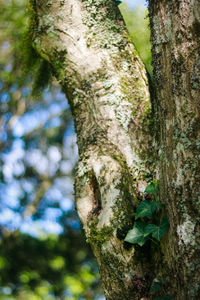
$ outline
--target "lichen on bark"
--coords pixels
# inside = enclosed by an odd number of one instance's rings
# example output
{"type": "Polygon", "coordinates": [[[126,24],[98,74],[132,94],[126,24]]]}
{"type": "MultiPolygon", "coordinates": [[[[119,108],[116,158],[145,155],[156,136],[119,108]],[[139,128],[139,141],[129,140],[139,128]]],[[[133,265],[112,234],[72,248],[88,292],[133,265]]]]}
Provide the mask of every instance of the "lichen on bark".
{"type": "Polygon", "coordinates": [[[200,270],[200,263],[199,259],[200,251],[200,245],[199,241],[200,231],[199,219],[200,207],[199,199],[200,195],[199,183],[200,177],[200,166],[198,142],[200,138],[200,123],[199,94],[200,88],[199,84],[200,72],[199,66],[200,56],[199,47],[200,43],[199,26],[199,19],[198,15],[200,4],[198,0],[158,1],[153,1],[149,0],[151,34],[154,69],[154,75],[156,87],[157,100],[157,108],[159,119],[159,126],[160,130],[159,139],[159,162],[160,184],[160,194],[161,200],[165,203],[168,213],[171,225],[171,229],[168,238],[168,246],[165,250],[163,246],[164,259],[166,262],[166,273],[170,272],[175,280],[168,279],[169,284],[172,294],[175,299],[198,299],[200,292],[199,274],[200,270]]]}
{"type": "Polygon", "coordinates": [[[115,2],[111,0],[77,1],[68,0],[64,2],[57,1],[51,2],[37,1],[36,12],[39,20],[37,30],[34,34],[34,45],[38,52],[51,63],[55,75],[61,84],[67,96],[73,113],[79,150],[79,161],[77,169],[75,192],[76,192],[76,206],[87,236],[97,258],[104,288],[107,299],[120,299],[123,293],[123,299],[138,299],[147,293],[151,282],[150,267],[147,257],[137,260],[137,252],[134,247],[127,247],[122,239],[133,222],[135,210],[143,183],[152,177],[152,171],[145,159],[151,150],[151,138],[147,121],[151,106],[145,69],[134,47],[131,43],[121,15],[115,2]],[[123,286],[127,286],[126,291],[123,286]]]}
{"type": "Polygon", "coordinates": [[[156,96],[154,102],[154,116],[159,118],[155,120],[159,149],[157,156],[159,163],[161,201],[165,203],[171,226],[168,236],[163,238],[159,249],[153,248],[150,242],[143,247],[127,245],[123,240],[127,232],[133,223],[137,204],[142,200],[144,188],[154,175],[156,167],[152,162],[152,134],[150,130],[151,106],[146,71],[129,37],[121,15],[115,2],[111,0],[60,1],[37,1],[36,9],[37,21],[34,36],[34,45],[40,55],[49,62],[69,101],[75,122],[79,152],[76,180],[76,206],[87,236],[97,259],[107,300],[109,299],[135,299],[149,296],[149,289],[154,277],[165,277],[165,290],[176,299],[199,299],[200,287],[198,279],[200,268],[199,256],[200,246],[199,242],[200,232],[199,218],[200,202],[199,180],[200,168],[199,164],[200,136],[199,103],[200,78],[199,36],[200,28],[198,0],[149,1],[153,50],[154,78],[156,89],[156,96]]]}

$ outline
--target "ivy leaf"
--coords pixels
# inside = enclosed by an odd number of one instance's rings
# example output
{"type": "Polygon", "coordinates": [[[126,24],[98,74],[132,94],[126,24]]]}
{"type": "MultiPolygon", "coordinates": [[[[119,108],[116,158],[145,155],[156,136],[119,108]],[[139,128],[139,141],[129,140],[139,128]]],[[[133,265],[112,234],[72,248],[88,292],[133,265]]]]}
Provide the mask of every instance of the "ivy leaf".
{"type": "Polygon", "coordinates": [[[143,232],[146,226],[146,223],[142,221],[136,221],[138,222],[134,222],[134,227],[141,229],[143,232]]]}
{"type": "Polygon", "coordinates": [[[156,206],[159,207],[164,208],[165,206],[162,202],[158,201],[154,202],[158,205],[156,206]]]}
{"type": "Polygon", "coordinates": [[[150,289],[150,293],[157,293],[161,291],[162,289],[161,285],[157,282],[153,282],[153,284],[152,284],[150,289]]]}
{"type": "Polygon", "coordinates": [[[158,226],[154,224],[150,224],[146,226],[144,231],[144,235],[145,237],[151,234],[152,233],[156,232],[158,227],[158,226]]]}
{"type": "Polygon", "coordinates": [[[134,244],[139,244],[141,246],[145,245],[143,244],[149,239],[146,237],[144,237],[144,233],[145,223],[141,222],[135,222],[134,225],[133,229],[129,230],[125,238],[125,241],[134,244]]]}
{"type": "Polygon", "coordinates": [[[146,193],[157,194],[158,190],[157,189],[157,184],[153,182],[149,184],[146,188],[144,192],[146,193]]]}
{"type": "Polygon", "coordinates": [[[123,1],[117,0],[116,1],[117,5],[120,5],[122,2],[123,1]]]}
{"type": "Polygon", "coordinates": [[[140,203],[141,204],[137,207],[136,214],[136,218],[135,216],[136,221],[139,217],[148,217],[149,219],[153,216],[152,215],[156,210],[158,206],[158,202],[152,202],[145,200],[140,203]]]}
{"type": "Polygon", "coordinates": [[[154,299],[157,300],[171,300],[172,298],[173,297],[169,294],[168,294],[164,296],[158,296],[154,299]]]}
{"type": "Polygon", "coordinates": [[[165,216],[162,220],[161,224],[158,226],[154,224],[150,224],[145,227],[144,232],[144,237],[146,237],[150,234],[152,233],[152,237],[158,240],[159,242],[160,240],[165,233],[169,226],[169,223],[166,217],[165,216]]]}
{"type": "MultiPolygon", "coordinates": [[[[162,221],[159,227],[160,231],[160,238],[163,236],[169,227],[169,222],[167,218],[165,217],[163,217],[162,221]]],[[[154,237],[153,234],[152,236],[154,237]]]]}

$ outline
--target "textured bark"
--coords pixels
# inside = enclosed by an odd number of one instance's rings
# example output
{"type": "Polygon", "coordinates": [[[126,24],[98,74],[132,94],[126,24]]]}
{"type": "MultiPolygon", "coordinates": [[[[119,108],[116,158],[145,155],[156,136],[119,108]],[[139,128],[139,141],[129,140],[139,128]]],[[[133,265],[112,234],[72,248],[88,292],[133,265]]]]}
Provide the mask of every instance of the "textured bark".
{"type": "Polygon", "coordinates": [[[127,247],[123,240],[128,230],[132,226],[136,208],[148,181],[152,179],[152,172],[147,159],[150,155],[150,144],[151,138],[148,125],[150,112],[150,99],[145,69],[130,40],[121,15],[115,2],[111,0],[89,0],[79,1],[69,0],[67,1],[37,1],[36,11],[37,17],[37,29],[34,36],[34,46],[41,55],[51,63],[55,74],[67,96],[73,113],[79,150],[79,161],[77,171],[75,188],[77,210],[84,227],[87,238],[91,245],[98,262],[105,294],[107,299],[139,299],[147,293],[154,273],[150,272],[149,251],[141,254],[139,247],[127,247]]]}
{"type": "Polygon", "coordinates": [[[159,118],[160,134],[159,132],[160,193],[161,199],[166,205],[170,221],[171,228],[167,244],[163,245],[164,258],[167,264],[170,277],[166,276],[174,299],[200,299],[200,282],[199,278],[200,272],[200,199],[200,105],[200,0],[177,0],[169,1],[163,0],[155,1],[151,0],[149,4],[150,12],[151,38],[153,46],[153,60],[157,99],[157,110],[159,118]]]}
{"type": "Polygon", "coordinates": [[[159,150],[158,155],[160,174],[160,192],[161,200],[166,206],[171,228],[167,237],[162,240],[162,253],[148,242],[143,247],[135,246],[128,246],[123,240],[128,230],[132,226],[137,205],[144,198],[143,193],[147,184],[153,177],[151,135],[149,129],[150,107],[150,99],[145,69],[130,40],[121,15],[113,0],[70,0],[40,1],[36,0],[35,5],[35,23],[34,46],[43,58],[49,61],[55,74],[67,96],[73,113],[79,150],[79,159],[76,178],[76,206],[87,236],[98,262],[106,298],[111,300],[151,298],[148,291],[154,277],[162,276],[165,282],[165,291],[170,293],[174,299],[198,299],[200,285],[198,281],[199,269],[199,210],[200,200],[199,181],[200,141],[199,99],[200,45],[199,41],[200,21],[199,0],[150,1],[150,10],[153,50],[154,74],[156,89],[155,116],[159,150]]]}

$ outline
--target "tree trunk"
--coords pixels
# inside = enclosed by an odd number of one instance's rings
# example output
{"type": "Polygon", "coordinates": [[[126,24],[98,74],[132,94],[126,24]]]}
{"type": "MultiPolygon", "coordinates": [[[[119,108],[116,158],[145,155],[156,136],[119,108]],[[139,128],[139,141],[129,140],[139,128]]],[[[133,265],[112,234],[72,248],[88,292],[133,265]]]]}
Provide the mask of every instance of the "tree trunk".
{"type": "Polygon", "coordinates": [[[106,297],[113,300],[150,298],[149,289],[154,277],[163,276],[170,270],[174,273],[172,278],[165,277],[170,293],[177,299],[196,299],[199,288],[196,278],[198,267],[198,222],[197,216],[200,194],[197,186],[200,143],[195,135],[199,129],[197,92],[199,88],[199,62],[197,54],[199,23],[199,7],[193,7],[183,1],[170,5],[162,1],[150,1],[150,7],[157,101],[154,105],[159,118],[157,130],[159,130],[159,154],[161,179],[160,198],[166,205],[170,220],[171,228],[167,241],[169,245],[162,248],[165,260],[156,259],[160,250],[153,248],[151,243],[147,242],[143,247],[127,244],[124,240],[128,230],[132,228],[137,206],[144,197],[144,190],[155,174],[155,167],[152,162],[153,156],[152,145],[150,97],[145,69],[131,42],[116,3],[112,0],[64,0],[48,1],[36,0],[34,6],[34,46],[43,58],[48,60],[69,101],[74,119],[79,150],[79,160],[77,171],[75,188],[77,209],[88,239],[96,256],[106,297]],[[177,16],[184,15],[184,23],[174,21],[177,16]],[[186,32],[188,24],[190,25],[190,31],[186,32]],[[192,272],[195,279],[191,280],[192,272]],[[181,288],[182,283],[185,287],[181,288]]]}
{"type": "Polygon", "coordinates": [[[165,203],[170,221],[170,234],[163,250],[165,260],[169,269],[170,278],[168,278],[170,288],[175,299],[200,299],[200,282],[199,278],[200,272],[200,115],[200,36],[200,0],[175,0],[171,1],[161,0],[157,1],[151,0],[149,4],[152,48],[154,71],[157,99],[157,110],[159,122],[159,153],[160,193],[161,201],[165,203]]]}

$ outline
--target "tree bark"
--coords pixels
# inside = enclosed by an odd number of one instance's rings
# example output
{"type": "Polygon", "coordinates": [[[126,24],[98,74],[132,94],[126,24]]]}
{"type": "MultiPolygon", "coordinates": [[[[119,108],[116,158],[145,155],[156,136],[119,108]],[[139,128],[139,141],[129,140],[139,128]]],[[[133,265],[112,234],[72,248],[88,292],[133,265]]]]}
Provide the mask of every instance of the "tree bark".
{"type": "Polygon", "coordinates": [[[148,242],[143,247],[129,245],[123,241],[128,230],[132,227],[137,207],[140,201],[144,199],[144,190],[155,175],[153,160],[151,121],[151,105],[145,68],[131,42],[116,3],[112,0],[64,0],[48,1],[36,0],[34,7],[35,12],[34,25],[34,46],[43,58],[49,62],[69,101],[74,119],[79,150],[79,159],[75,186],[77,210],[98,263],[106,299],[119,300],[141,299],[147,297],[152,300],[149,290],[152,280],[159,276],[164,278],[166,290],[176,299],[197,299],[200,286],[198,281],[199,267],[199,183],[199,154],[200,144],[197,138],[200,128],[198,95],[199,91],[199,10],[198,1],[155,1],[151,0],[149,5],[150,9],[156,94],[156,101],[153,106],[159,149],[158,153],[160,176],[160,192],[161,200],[166,206],[171,228],[167,237],[162,240],[162,253],[148,242]]]}
{"type": "Polygon", "coordinates": [[[148,161],[151,145],[151,137],[149,133],[150,98],[145,68],[142,63],[130,40],[121,15],[115,2],[111,0],[81,1],[68,0],[51,2],[37,1],[36,12],[37,16],[36,23],[37,29],[34,36],[34,46],[41,55],[51,63],[55,74],[67,96],[71,107],[76,129],[79,154],[75,188],[76,196],[76,206],[85,230],[87,238],[91,245],[97,260],[105,293],[107,299],[139,299],[147,293],[152,277],[148,260],[148,250],[139,261],[140,250],[135,247],[127,247],[123,240],[128,230],[132,226],[136,207],[148,182],[153,177],[151,166],[148,161]]]}
{"type": "Polygon", "coordinates": [[[151,0],[149,2],[151,35],[155,85],[156,87],[159,136],[159,153],[160,193],[161,201],[165,203],[170,221],[170,231],[167,244],[163,245],[164,260],[166,261],[171,279],[167,278],[170,286],[171,292],[175,299],[199,299],[200,295],[200,224],[200,139],[200,60],[200,0],[177,0],[171,1],[161,0],[157,1],[151,0]]]}

